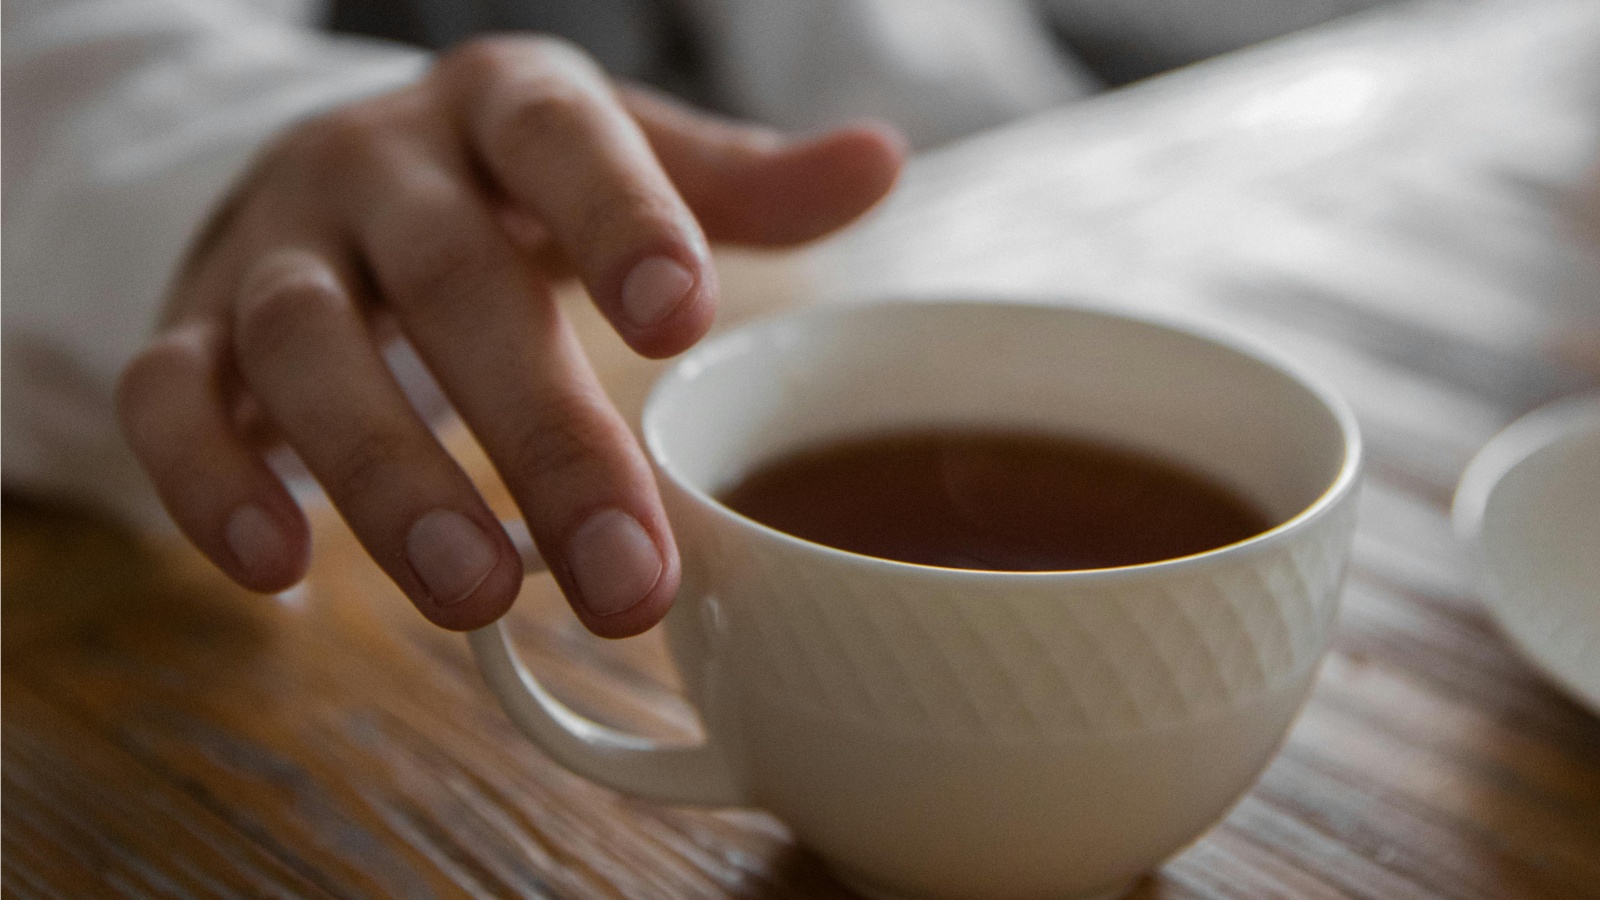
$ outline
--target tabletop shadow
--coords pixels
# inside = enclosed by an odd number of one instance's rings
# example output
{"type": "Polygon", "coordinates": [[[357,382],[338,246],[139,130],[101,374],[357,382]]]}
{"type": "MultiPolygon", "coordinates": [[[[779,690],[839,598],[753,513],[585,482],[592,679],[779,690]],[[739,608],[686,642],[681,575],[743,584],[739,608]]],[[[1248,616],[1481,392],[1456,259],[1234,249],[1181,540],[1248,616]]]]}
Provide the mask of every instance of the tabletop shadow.
{"type": "Polygon", "coordinates": [[[250,652],[264,644],[266,625],[251,603],[240,602],[243,591],[193,564],[182,565],[146,537],[120,523],[80,507],[7,493],[0,500],[0,538],[3,542],[3,583],[0,587],[0,613],[4,616],[3,645],[8,670],[37,658],[46,647],[54,657],[101,653],[117,646],[129,647],[153,637],[168,645],[175,641],[234,654],[250,652]]]}

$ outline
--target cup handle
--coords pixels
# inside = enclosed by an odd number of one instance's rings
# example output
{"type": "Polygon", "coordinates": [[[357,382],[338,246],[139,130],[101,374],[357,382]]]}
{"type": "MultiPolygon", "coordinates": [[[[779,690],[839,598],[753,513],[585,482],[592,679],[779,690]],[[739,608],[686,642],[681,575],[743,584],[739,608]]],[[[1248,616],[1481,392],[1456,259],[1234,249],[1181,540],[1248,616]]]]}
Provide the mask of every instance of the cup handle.
{"type": "MultiPolygon", "coordinates": [[[[517,658],[502,624],[498,621],[468,634],[468,640],[484,679],[511,721],[560,765],[587,779],[628,794],[663,803],[708,806],[748,805],[721,747],[710,737],[698,745],[664,744],[602,725],[574,712],[546,690],[517,658]]],[[[502,522],[522,558],[527,574],[549,571],[522,521],[506,520],[502,522]]]]}

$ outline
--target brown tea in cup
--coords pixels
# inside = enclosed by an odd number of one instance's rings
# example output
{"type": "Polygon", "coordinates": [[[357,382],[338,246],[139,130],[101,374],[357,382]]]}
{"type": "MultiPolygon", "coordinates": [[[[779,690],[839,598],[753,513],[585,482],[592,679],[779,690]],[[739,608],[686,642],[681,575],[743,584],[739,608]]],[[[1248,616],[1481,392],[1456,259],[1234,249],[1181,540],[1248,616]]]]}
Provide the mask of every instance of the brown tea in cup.
{"type": "Polygon", "coordinates": [[[951,568],[1009,571],[1060,571],[1118,567],[1177,558],[1207,551],[1252,537],[1274,525],[1251,501],[1201,472],[1128,448],[1053,435],[972,429],[942,429],[898,432],[845,439],[780,457],[758,466],[719,498],[730,509],[763,524],[811,542],[878,558],[951,568]]]}
{"type": "Polygon", "coordinates": [[[1116,897],[1223,817],[1267,766],[1304,703],[1332,636],[1354,529],[1362,446],[1353,413],[1332,393],[1271,351],[1196,327],[1058,303],[958,301],[822,305],[710,338],[682,356],[651,393],[640,427],[682,557],[682,588],[665,623],[669,648],[706,735],[700,743],[658,742],[603,726],[562,705],[516,658],[500,622],[469,637],[484,675],[514,722],[556,760],[586,778],[634,796],[672,804],[761,807],[776,815],[823,863],[863,894],[949,900],[1116,897]],[[727,490],[734,507],[813,538],[851,544],[740,500],[767,494],[792,511],[791,496],[848,502],[842,517],[853,529],[874,518],[892,529],[960,521],[994,525],[1003,554],[969,544],[943,560],[880,544],[854,545],[867,552],[958,565],[1084,567],[1179,555],[1275,526],[1271,531],[1169,563],[1067,571],[994,571],[898,563],[838,550],[767,527],[716,499],[727,490]],[[1029,466],[1039,435],[1072,435],[1177,461],[1260,506],[1267,516],[1217,533],[1217,503],[1186,519],[1168,479],[1095,461],[1080,493],[1054,487],[1029,466]],[[999,430],[921,459],[892,439],[914,428],[999,430]],[[793,452],[813,457],[781,492],[760,475],[793,452]],[[825,486],[815,470],[849,472],[835,457],[877,459],[857,481],[825,486]],[[1117,480],[1143,486],[1130,497],[1097,502],[1117,480]],[[1157,518],[1184,541],[1150,547],[1157,518]],[[880,447],[863,455],[838,445],[848,436],[880,447]],[[1080,557],[1101,544],[1139,552],[1080,557]],[[917,472],[909,499],[891,486],[917,472]]]}

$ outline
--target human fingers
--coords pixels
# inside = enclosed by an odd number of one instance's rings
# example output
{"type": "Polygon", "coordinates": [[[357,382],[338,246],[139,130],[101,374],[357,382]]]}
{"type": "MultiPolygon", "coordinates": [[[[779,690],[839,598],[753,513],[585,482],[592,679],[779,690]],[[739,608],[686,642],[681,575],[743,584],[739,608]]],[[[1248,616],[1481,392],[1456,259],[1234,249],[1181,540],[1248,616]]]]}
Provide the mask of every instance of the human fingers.
{"type": "Polygon", "coordinates": [[[475,157],[496,188],[518,205],[536,214],[578,273],[596,304],[631,348],[649,357],[663,357],[682,351],[705,333],[714,315],[716,285],[704,234],[656,159],[638,124],[623,106],[605,74],[577,48],[548,38],[501,37],[474,42],[444,58],[434,71],[437,83],[459,113],[475,157]]]}
{"type": "Polygon", "coordinates": [[[523,573],[513,547],[468,478],[407,403],[372,342],[366,323],[325,251],[291,248],[263,252],[240,279],[232,340],[242,378],[289,444],[294,448],[368,552],[430,621],[458,631],[480,627],[498,618],[513,601],[523,573]]]}
{"type": "Polygon", "coordinates": [[[236,432],[230,420],[226,337],[212,321],[195,319],[175,325],[154,340],[125,369],[118,385],[117,402],[120,423],[131,450],[149,475],[165,508],[188,539],[234,580],[247,588],[264,592],[286,589],[303,577],[309,562],[310,540],[305,518],[279,478],[266,466],[255,448],[236,432]]]}
{"type": "Polygon", "coordinates": [[[464,188],[458,173],[411,169],[409,187],[356,222],[365,259],[396,318],[506,482],[552,572],[584,624],[596,634],[617,638],[645,631],[664,615],[676,591],[679,560],[649,467],[634,438],[608,400],[544,280],[526,265],[483,198],[464,188]]]}
{"type": "MultiPolygon", "coordinates": [[[[869,123],[839,129],[802,141],[790,141],[769,128],[725,120],[685,106],[650,89],[631,87],[621,90],[626,105],[641,124],[662,166],[711,240],[751,246],[787,246],[819,238],[852,222],[885,196],[898,178],[905,154],[903,138],[889,128],[869,123]]],[[[498,214],[510,238],[544,271],[554,277],[570,272],[551,232],[535,214],[509,203],[498,214]]]]}
{"type": "Polygon", "coordinates": [[[637,118],[667,174],[712,240],[755,245],[789,245],[817,238],[850,223],[881,199],[894,185],[905,158],[905,140],[887,126],[864,124],[838,129],[800,142],[789,142],[771,130],[725,120],[690,108],[649,89],[633,87],[622,92],[627,108],[637,118]]]}

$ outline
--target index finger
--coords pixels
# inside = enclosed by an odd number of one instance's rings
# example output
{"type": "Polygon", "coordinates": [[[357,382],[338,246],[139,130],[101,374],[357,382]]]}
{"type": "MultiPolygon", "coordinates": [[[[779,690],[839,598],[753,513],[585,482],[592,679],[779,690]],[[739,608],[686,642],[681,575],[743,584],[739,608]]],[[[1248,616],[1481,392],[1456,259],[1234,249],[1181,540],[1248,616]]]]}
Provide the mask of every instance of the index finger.
{"type": "Polygon", "coordinates": [[[716,283],[704,233],[662,168],[640,127],[622,104],[604,73],[578,49],[548,38],[504,37],[474,42],[442,62],[439,75],[465,115],[463,124],[478,160],[498,190],[539,217],[574,264],[594,301],[623,339],[638,352],[651,357],[669,356],[689,347],[707,331],[714,314],[716,283]]]}

